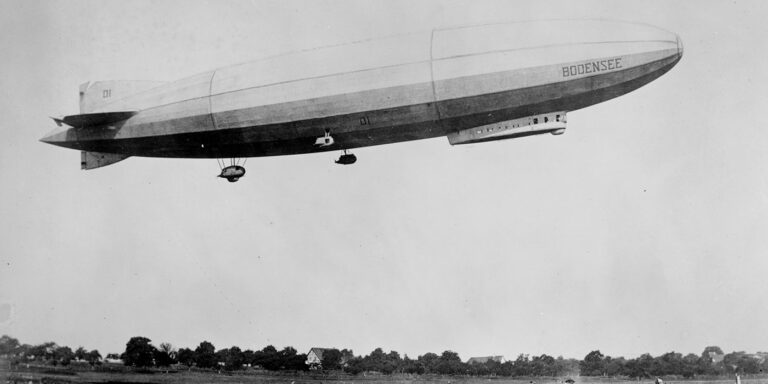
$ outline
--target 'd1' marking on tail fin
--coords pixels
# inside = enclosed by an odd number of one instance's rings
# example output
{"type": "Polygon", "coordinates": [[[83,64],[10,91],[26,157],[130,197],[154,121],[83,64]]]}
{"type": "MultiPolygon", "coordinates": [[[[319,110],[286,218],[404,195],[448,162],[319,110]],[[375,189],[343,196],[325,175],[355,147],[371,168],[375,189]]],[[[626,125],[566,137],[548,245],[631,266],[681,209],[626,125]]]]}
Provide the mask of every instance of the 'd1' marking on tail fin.
{"type": "Polygon", "coordinates": [[[79,105],[81,114],[97,112],[106,112],[143,109],[147,106],[132,105],[128,105],[126,98],[151,89],[167,82],[135,80],[110,80],[108,81],[101,81],[87,82],[80,85],[79,90],[79,105]]]}

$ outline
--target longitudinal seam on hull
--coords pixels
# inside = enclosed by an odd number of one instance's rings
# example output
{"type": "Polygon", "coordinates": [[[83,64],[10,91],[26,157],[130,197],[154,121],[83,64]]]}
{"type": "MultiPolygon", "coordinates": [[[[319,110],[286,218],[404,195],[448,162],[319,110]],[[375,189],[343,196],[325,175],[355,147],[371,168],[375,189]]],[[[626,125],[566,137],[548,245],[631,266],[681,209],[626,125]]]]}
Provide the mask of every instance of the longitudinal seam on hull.
{"type": "Polygon", "coordinates": [[[437,106],[437,95],[434,76],[434,67],[433,63],[434,61],[433,57],[434,43],[434,29],[433,29],[430,36],[430,64],[429,62],[430,70],[430,78],[433,96],[434,106],[438,121],[442,121],[440,110],[437,106]]]}
{"type": "Polygon", "coordinates": [[[216,120],[213,114],[213,105],[212,96],[211,98],[213,88],[214,80],[217,70],[214,70],[211,76],[211,78],[209,84],[208,100],[209,104],[209,114],[210,116],[213,129],[216,130],[218,129],[217,125],[216,120]]]}

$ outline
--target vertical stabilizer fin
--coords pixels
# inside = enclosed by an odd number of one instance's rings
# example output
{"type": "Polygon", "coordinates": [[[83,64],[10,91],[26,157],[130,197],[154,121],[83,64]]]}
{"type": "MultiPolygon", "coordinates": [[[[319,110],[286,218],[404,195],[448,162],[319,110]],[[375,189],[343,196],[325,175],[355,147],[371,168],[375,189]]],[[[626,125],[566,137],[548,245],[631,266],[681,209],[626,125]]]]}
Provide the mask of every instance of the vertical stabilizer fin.
{"type": "Polygon", "coordinates": [[[85,151],[81,151],[81,169],[88,170],[102,167],[116,163],[130,157],[129,155],[106,153],[95,152],[85,151]]]}
{"type": "Polygon", "coordinates": [[[165,83],[156,81],[134,81],[115,80],[111,81],[101,81],[87,82],[80,85],[79,90],[79,95],[80,113],[83,114],[95,112],[104,112],[134,110],[142,109],[142,106],[134,105],[126,105],[126,97],[154,88],[165,83]]]}

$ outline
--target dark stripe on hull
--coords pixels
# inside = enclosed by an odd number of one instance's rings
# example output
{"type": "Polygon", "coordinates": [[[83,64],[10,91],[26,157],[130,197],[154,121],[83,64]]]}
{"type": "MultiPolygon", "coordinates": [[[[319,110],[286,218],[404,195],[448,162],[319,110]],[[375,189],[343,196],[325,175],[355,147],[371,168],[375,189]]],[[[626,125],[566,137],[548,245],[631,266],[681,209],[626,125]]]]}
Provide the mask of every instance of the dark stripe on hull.
{"type": "Polygon", "coordinates": [[[678,56],[613,73],[539,86],[438,102],[438,110],[450,110],[455,117],[438,120],[432,103],[318,119],[252,127],[125,139],[82,141],[74,143],[81,150],[152,157],[211,158],[271,156],[331,151],[445,136],[451,132],[537,114],[555,111],[573,111],[620,96],[651,82],[671,69],[680,60],[678,56]],[[315,147],[315,139],[322,136],[325,127],[344,126],[365,116],[380,123],[376,128],[359,128],[353,131],[331,133],[336,143],[329,147],[315,147]],[[297,134],[293,139],[275,139],[285,135],[286,130],[297,134]],[[391,121],[392,125],[381,127],[382,123],[391,121]],[[403,125],[397,122],[411,120],[403,125]],[[622,82],[626,77],[632,80],[622,82]]]}

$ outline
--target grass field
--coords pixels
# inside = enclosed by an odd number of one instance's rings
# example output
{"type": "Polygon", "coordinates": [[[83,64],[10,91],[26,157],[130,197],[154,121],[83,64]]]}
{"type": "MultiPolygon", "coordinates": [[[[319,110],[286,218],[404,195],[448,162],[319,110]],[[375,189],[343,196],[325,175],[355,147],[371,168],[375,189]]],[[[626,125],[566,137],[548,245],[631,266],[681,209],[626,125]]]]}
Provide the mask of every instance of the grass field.
{"type": "MultiPolygon", "coordinates": [[[[94,371],[87,369],[59,368],[43,366],[19,366],[10,371],[8,363],[0,363],[0,383],[27,384],[67,384],[71,383],[118,384],[169,384],[238,383],[247,384],[254,383],[277,384],[450,384],[530,384],[532,380],[537,384],[560,384],[562,379],[552,378],[521,379],[490,377],[492,378],[432,376],[428,375],[419,376],[397,375],[388,376],[378,375],[333,375],[306,373],[287,374],[262,371],[240,371],[233,373],[220,373],[209,371],[171,371],[125,372],[121,369],[94,371]]],[[[632,384],[653,384],[652,380],[640,381],[605,378],[575,377],[576,384],[609,384],[613,383],[632,384]]],[[[735,384],[735,380],[665,380],[665,384],[735,384]]],[[[742,377],[742,384],[768,384],[768,376],[763,375],[759,377],[742,377]]]]}

